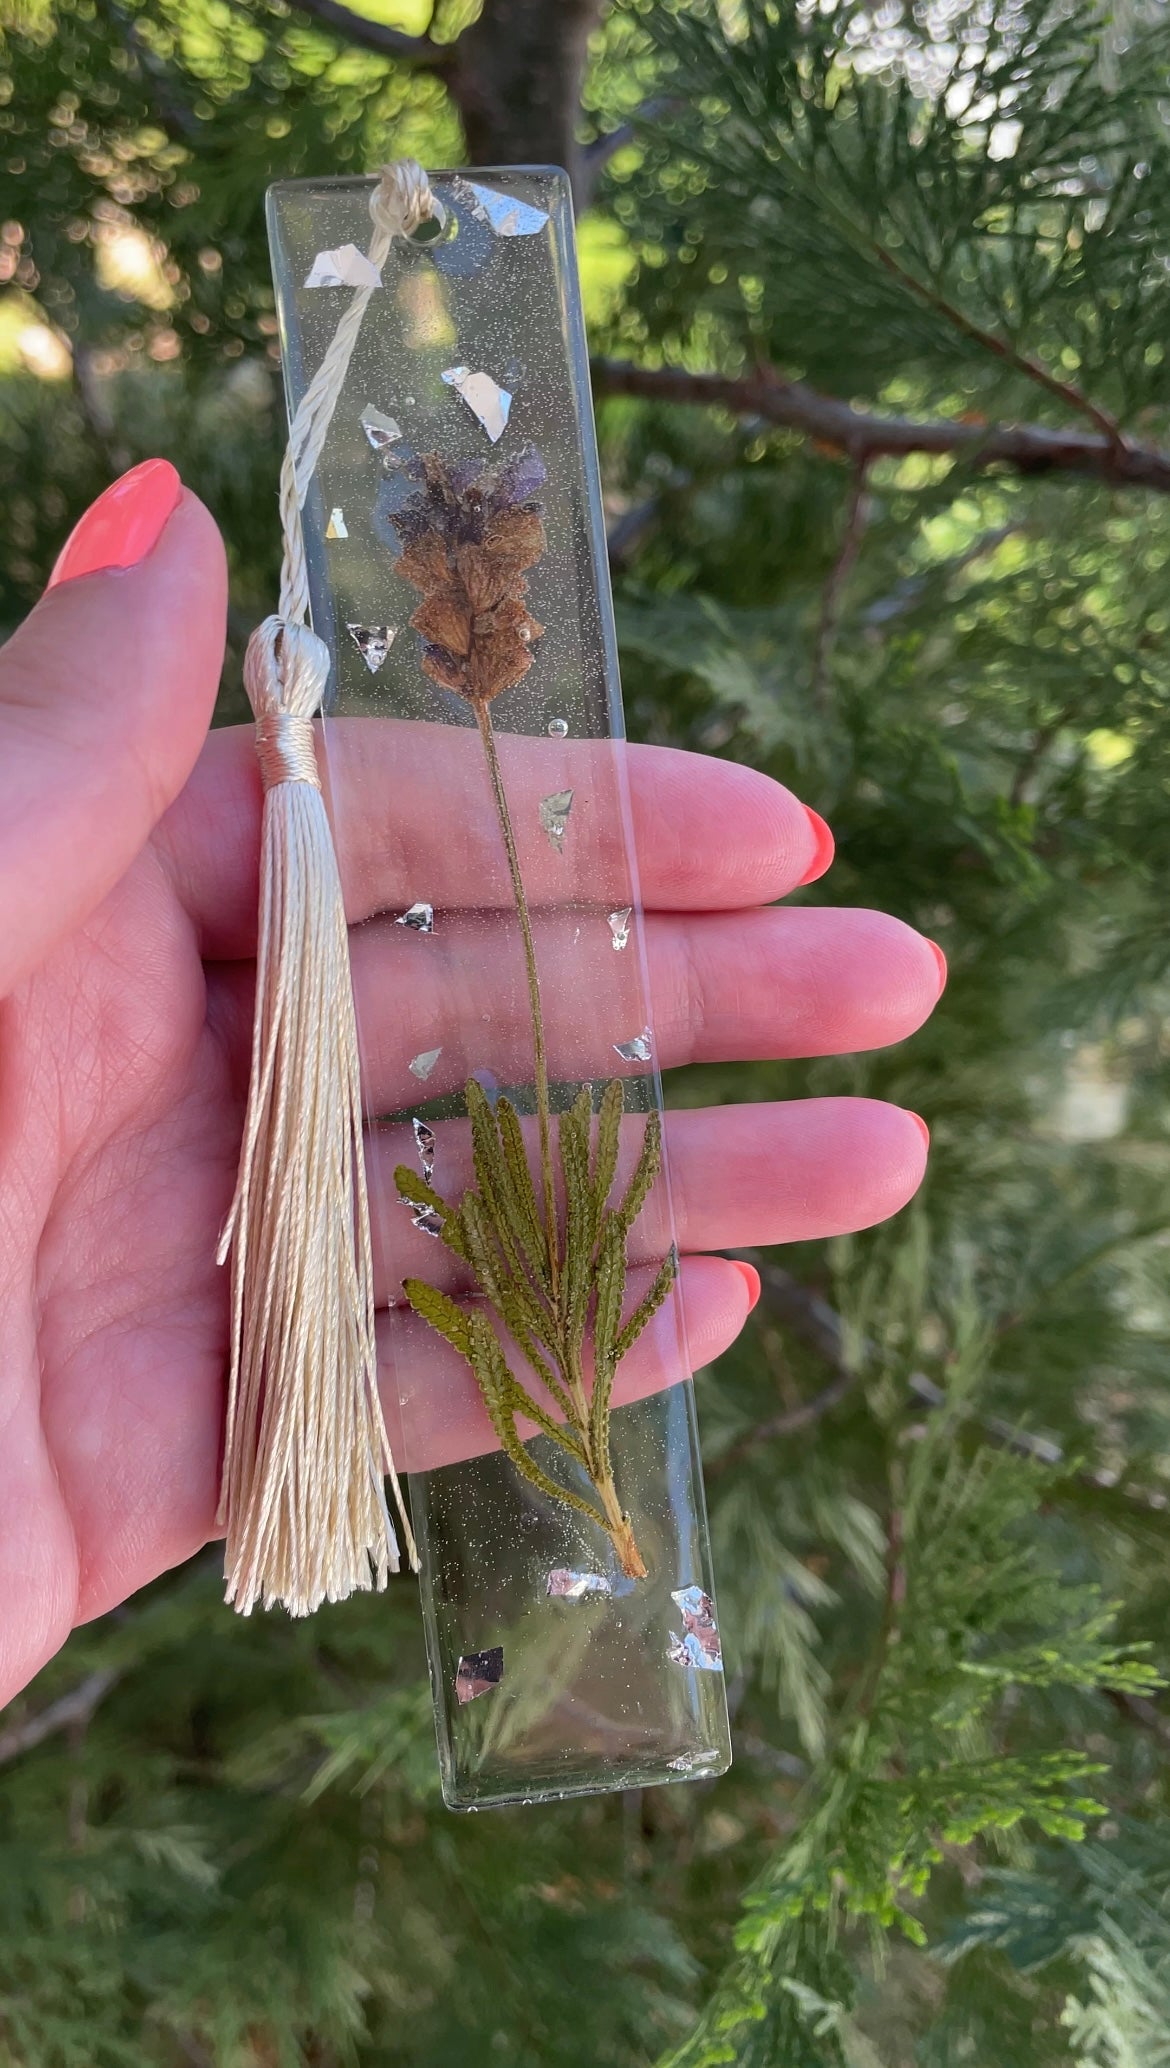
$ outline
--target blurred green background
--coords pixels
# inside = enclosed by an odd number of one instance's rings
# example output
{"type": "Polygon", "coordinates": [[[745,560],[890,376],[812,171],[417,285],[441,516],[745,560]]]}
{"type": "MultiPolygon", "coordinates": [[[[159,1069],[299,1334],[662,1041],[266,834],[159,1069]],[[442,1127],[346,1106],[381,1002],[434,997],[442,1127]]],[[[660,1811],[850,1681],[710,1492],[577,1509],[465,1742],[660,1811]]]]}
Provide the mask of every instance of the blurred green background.
{"type": "Polygon", "coordinates": [[[873,1092],[921,1111],[934,1131],[930,1178],[915,1208],[868,1235],[761,1258],[765,1293],[746,1336],[700,1388],[737,1757],[721,1781],[458,1821],[439,1805],[414,1585],[295,1624],[225,1614],[215,1548],[76,1640],[0,1723],[0,2059],[14,2068],[342,2068],[643,2068],[961,2068],[1155,2068],[1170,2062],[1170,1708],[1161,1689],[1170,1583],[1170,1057],[1166,1036],[1170,831],[1169,21],[1161,3],[820,0],[475,0],[296,7],[245,0],[3,0],[0,79],[0,619],[10,628],[36,598],[68,525],[114,473],[151,452],[169,455],[222,523],[233,573],[223,717],[239,717],[242,645],[275,594],[281,405],[261,198],[271,177],[362,170],[407,152],[434,164],[562,161],[575,179],[631,731],[769,769],[831,819],[839,859],[804,899],[883,905],[942,942],[952,978],[930,1027],[890,1054],[687,1072],[669,1087],[676,1103],[873,1092]]]}

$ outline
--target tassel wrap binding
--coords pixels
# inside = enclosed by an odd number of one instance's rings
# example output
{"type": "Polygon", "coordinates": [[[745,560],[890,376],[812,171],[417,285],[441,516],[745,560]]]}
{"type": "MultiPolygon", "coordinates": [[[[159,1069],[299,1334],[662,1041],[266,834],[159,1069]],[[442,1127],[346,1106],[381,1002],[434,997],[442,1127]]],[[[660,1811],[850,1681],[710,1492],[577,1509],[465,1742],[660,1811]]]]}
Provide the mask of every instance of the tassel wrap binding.
{"type": "MultiPolygon", "coordinates": [[[[219,1260],[231,1259],[231,1360],[219,1521],[225,1527],[227,1597],[242,1613],[276,1604],[299,1616],[359,1589],[381,1588],[399,1563],[398,1540],[383,1488],[389,1477],[411,1566],[418,1562],[378,1397],[369,1211],[365,1172],[358,1049],[342,888],[318,770],[313,724],[331,667],[328,648],[308,627],[308,584],[300,516],[372,289],[357,289],[291,426],[280,486],[284,554],[279,615],[267,618],[250,639],[244,670],[264,791],[254,1026],[250,1084],[236,1192],[220,1243],[219,1260]]],[[[371,201],[370,261],[381,268],[395,236],[408,235],[435,209],[422,168],[407,160],[385,169],[371,201]]]]}

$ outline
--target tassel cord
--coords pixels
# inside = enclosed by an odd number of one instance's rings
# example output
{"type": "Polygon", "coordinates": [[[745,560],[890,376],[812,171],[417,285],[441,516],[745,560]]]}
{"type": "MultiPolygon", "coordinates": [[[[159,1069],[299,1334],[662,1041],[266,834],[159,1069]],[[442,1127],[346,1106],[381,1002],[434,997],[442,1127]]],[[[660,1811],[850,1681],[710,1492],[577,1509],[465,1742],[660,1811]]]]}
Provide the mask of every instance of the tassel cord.
{"type": "MultiPolygon", "coordinates": [[[[295,1616],[369,1586],[381,1588],[400,1560],[384,1480],[389,1478],[410,1564],[419,1564],[378,1394],[372,1253],[356,1028],[342,888],[317,766],[312,720],[320,707],[330,666],[328,650],[308,626],[309,598],[301,515],[373,288],[357,289],[293,419],[282,470],[280,503],[284,542],[280,610],[253,633],[244,666],[264,790],[254,1019],[249,1092],[236,1190],[219,1245],[219,1261],[231,1260],[231,1356],[219,1518],[226,1531],[227,1598],[243,1613],[280,1602],[295,1616]]],[[[371,200],[370,262],[380,271],[396,236],[409,235],[435,208],[422,168],[408,161],[386,168],[371,200]]]]}

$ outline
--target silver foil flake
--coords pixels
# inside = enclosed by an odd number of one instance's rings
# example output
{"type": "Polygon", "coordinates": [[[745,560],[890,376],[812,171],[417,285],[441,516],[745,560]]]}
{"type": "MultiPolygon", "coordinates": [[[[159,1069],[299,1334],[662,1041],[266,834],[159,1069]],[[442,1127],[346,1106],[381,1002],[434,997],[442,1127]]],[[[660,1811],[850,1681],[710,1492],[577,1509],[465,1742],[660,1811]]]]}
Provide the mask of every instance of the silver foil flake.
{"type": "Polygon", "coordinates": [[[684,1627],[681,1636],[672,1634],[667,1656],[672,1662],[699,1670],[722,1671],[723,1666],[720,1641],[711,1599],[699,1586],[694,1585],[672,1592],[672,1598],[680,1610],[684,1627]]]}
{"type": "Polygon", "coordinates": [[[441,1237],[443,1230],[443,1222],[437,1210],[428,1206],[414,1207],[411,1201],[402,1202],[412,1207],[412,1226],[419,1231],[436,1238],[441,1237]]]}
{"type": "Polygon", "coordinates": [[[433,1174],[436,1146],[436,1137],[433,1129],[425,1122],[416,1116],[411,1120],[415,1142],[424,1181],[429,1185],[433,1174]]]}
{"type": "Polygon", "coordinates": [[[699,1752],[684,1754],[667,1762],[668,1770],[682,1774],[695,1772],[718,1762],[720,1755],[717,1749],[712,1748],[699,1752]]]}
{"type": "Polygon", "coordinates": [[[404,912],[396,917],[395,923],[420,934],[432,934],[434,930],[434,910],[431,904],[420,901],[413,904],[404,912]]]}
{"type": "Polygon", "coordinates": [[[457,1701],[462,1705],[492,1690],[501,1683],[504,1673],[504,1654],[502,1646],[495,1646],[482,1651],[460,1656],[454,1683],[457,1701]]]}
{"type": "Polygon", "coordinates": [[[625,907],[610,912],[607,916],[612,939],[612,946],[615,951],[621,951],[627,946],[630,935],[630,924],[633,907],[625,907]]]}
{"type": "Polygon", "coordinates": [[[316,255],[304,284],[306,288],[320,288],[342,286],[362,288],[376,288],[382,286],[381,273],[356,246],[351,243],[335,249],[319,251],[316,255]]]}
{"type": "Polygon", "coordinates": [[[340,507],[334,507],[331,511],[325,535],[327,540],[345,539],[349,536],[343,512],[340,507]]]}
{"type": "Polygon", "coordinates": [[[609,1595],[613,1592],[610,1580],[605,1575],[588,1571],[577,1571],[561,1568],[553,1568],[547,1576],[547,1595],[552,1598],[576,1600],[593,1595],[609,1595]]]}
{"type": "Polygon", "coordinates": [[[540,232],[549,220],[548,214],[518,199],[460,177],[451,183],[458,197],[468,204],[474,217],[489,223],[496,235],[505,237],[528,236],[540,232]]]}
{"type": "Polygon", "coordinates": [[[553,717],[548,721],[547,730],[549,737],[562,739],[567,737],[569,732],[568,721],[562,717],[553,717]]]}
{"type": "Polygon", "coordinates": [[[409,1070],[421,1081],[426,1081],[431,1075],[442,1052],[442,1046],[418,1053],[409,1063],[409,1070]]]}
{"type": "Polygon", "coordinates": [[[381,452],[402,437],[401,427],[396,421],[371,404],[364,409],[359,420],[368,442],[374,451],[381,452]]]}
{"type": "Polygon", "coordinates": [[[649,1062],[652,1055],[652,1037],[649,1029],[645,1028],[642,1033],[628,1041],[613,1044],[616,1053],[624,1060],[630,1062],[649,1062]]]}
{"type": "Polygon", "coordinates": [[[371,674],[378,672],[385,660],[396,635],[397,628],[386,626],[366,626],[349,622],[347,630],[371,674]]]}
{"type": "Polygon", "coordinates": [[[454,388],[477,419],[493,443],[498,441],[507,425],[512,401],[512,394],[496,382],[486,371],[457,366],[443,371],[440,378],[454,388]]]}
{"type": "Polygon", "coordinates": [[[573,801],[574,793],[571,789],[552,793],[539,801],[539,817],[541,826],[558,853],[562,851],[567,824],[573,801]]]}

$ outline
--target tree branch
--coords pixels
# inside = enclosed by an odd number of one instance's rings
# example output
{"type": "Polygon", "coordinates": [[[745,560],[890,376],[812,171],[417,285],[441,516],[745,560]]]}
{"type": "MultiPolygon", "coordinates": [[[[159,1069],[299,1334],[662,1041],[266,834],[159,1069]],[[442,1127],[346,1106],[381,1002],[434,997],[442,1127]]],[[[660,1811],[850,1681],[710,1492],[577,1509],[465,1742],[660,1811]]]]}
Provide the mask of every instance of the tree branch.
{"type": "Polygon", "coordinates": [[[972,468],[1004,465],[1026,475],[1060,472],[1120,486],[1142,487],[1170,494],[1170,454],[1157,448],[1120,443],[1107,436],[1030,424],[991,424],[878,416],[771,371],[735,376],[639,366],[630,362],[596,358],[591,364],[596,391],[667,402],[716,407],[790,428],[846,455],[856,466],[883,457],[901,457],[914,453],[961,457],[972,468]]]}
{"type": "MultiPolygon", "coordinates": [[[[786,1414],[769,1418],[753,1427],[707,1466],[708,1477],[715,1477],[729,1463],[740,1460],[760,1445],[814,1423],[844,1399],[858,1379],[870,1346],[862,1343],[857,1365],[844,1362],[844,1326],[834,1307],[779,1266],[763,1262],[755,1251],[731,1252],[754,1263],[760,1273],[762,1294],[769,1308],[809,1342],[836,1376],[819,1394],[786,1414]]],[[[972,1416],[990,1442],[1050,1467],[1065,1463],[1064,1447],[1052,1439],[1019,1427],[998,1415],[972,1416]]],[[[1170,1511],[1170,1497],[1160,1489],[1127,1485],[1108,1472],[1079,1467],[1072,1475],[1078,1484],[1094,1492],[1114,1496],[1125,1504],[1163,1515],[1170,1511]]],[[[911,1397],[930,1410],[946,1405],[947,1391],[924,1373],[913,1372],[907,1381],[911,1397]]]]}
{"type": "Polygon", "coordinates": [[[877,244],[874,248],[880,263],[900,282],[963,334],[1062,401],[1070,408],[1088,418],[1111,444],[1119,446],[1124,443],[1121,431],[1115,420],[1075,386],[1055,376],[1039,361],[1019,351],[1005,339],[977,324],[960,309],[905,269],[885,247],[877,244]]]}
{"type": "Polygon", "coordinates": [[[19,1758],[58,1732],[84,1726],[121,1676],[116,1670],[97,1670],[56,1701],[0,1733],[0,1766],[19,1758]]]}
{"type": "Polygon", "coordinates": [[[350,42],[384,56],[419,67],[437,69],[450,65],[454,60],[455,46],[438,44],[428,35],[413,35],[367,19],[336,0],[291,0],[297,12],[308,15],[350,42]]]}
{"type": "Polygon", "coordinates": [[[811,700],[814,707],[825,713],[831,703],[830,684],[831,667],[846,586],[859,552],[869,515],[869,501],[866,493],[868,461],[854,461],[851,485],[839,550],[823,588],[811,676],[811,700]]]}

